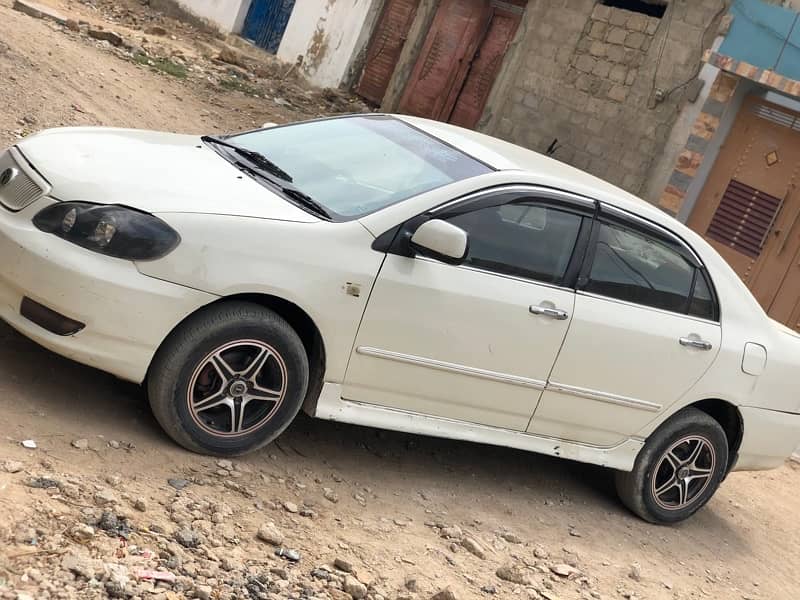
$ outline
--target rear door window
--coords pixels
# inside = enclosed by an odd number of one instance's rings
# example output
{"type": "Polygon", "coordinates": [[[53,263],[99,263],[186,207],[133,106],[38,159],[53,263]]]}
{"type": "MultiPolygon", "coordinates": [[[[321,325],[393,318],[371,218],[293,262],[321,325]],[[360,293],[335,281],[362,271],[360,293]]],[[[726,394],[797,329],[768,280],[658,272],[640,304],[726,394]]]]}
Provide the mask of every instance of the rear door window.
{"type": "Polygon", "coordinates": [[[716,316],[716,303],[704,270],[688,260],[674,245],[663,240],[660,236],[650,235],[640,230],[613,223],[600,222],[590,268],[581,285],[582,290],[611,298],[659,309],[713,320],[716,316]]]}

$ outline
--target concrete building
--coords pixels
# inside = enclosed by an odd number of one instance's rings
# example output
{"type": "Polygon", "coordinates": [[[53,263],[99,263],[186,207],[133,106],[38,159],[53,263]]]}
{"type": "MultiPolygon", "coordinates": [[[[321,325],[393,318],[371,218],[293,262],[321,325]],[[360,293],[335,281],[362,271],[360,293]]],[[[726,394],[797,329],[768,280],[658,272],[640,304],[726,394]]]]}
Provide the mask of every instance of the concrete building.
{"type": "Polygon", "coordinates": [[[727,259],[771,317],[800,332],[800,161],[800,9],[794,1],[794,9],[758,0],[735,0],[729,12],[730,28],[706,55],[704,72],[712,82],[709,93],[698,115],[687,129],[674,132],[673,138],[682,138],[682,144],[667,183],[658,201],[659,206],[703,235],[727,259]]]}
{"type": "MultiPolygon", "coordinates": [[[[541,152],[554,149],[553,156],[639,194],[646,194],[655,166],[684,107],[703,93],[697,80],[704,49],[711,47],[726,6],[725,0],[672,0],[668,2],[633,0],[536,0],[507,2],[488,0],[386,0],[365,56],[356,90],[388,111],[399,111],[461,124],[541,152]]],[[[674,158],[661,169],[668,173],[674,158]]],[[[652,191],[654,201],[661,189],[652,191]]]]}
{"type": "Polygon", "coordinates": [[[195,15],[208,20],[224,32],[236,33],[284,60],[297,65],[313,84],[325,87],[338,87],[348,80],[350,65],[357,50],[365,45],[378,8],[378,0],[354,0],[346,2],[333,0],[157,0],[162,4],[175,2],[195,15]]]}

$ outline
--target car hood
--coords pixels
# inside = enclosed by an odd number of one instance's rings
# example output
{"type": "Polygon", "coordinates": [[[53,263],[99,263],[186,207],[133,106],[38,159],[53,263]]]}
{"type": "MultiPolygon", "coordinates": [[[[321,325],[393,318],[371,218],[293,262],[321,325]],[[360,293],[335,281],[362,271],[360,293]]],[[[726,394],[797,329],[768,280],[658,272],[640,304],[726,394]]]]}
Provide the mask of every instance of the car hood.
{"type": "Polygon", "coordinates": [[[199,136],[136,130],[89,127],[50,129],[23,140],[16,145],[32,165],[52,186],[52,196],[63,201],[83,201],[104,204],[121,204],[152,213],[180,212],[233,215],[291,221],[316,222],[317,218],[295,206],[240,171],[202,142],[199,136]]]}

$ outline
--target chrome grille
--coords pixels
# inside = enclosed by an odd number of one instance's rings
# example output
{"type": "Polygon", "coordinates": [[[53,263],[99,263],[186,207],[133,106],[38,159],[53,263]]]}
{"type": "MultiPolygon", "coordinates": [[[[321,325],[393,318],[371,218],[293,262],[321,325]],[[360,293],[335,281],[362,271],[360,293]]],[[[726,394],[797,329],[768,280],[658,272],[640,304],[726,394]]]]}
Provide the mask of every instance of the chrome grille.
{"type": "Polygon", "coordinates": [[[8,209],[15,212],[23,209],[38,199],[46,192],[47,184],[34,172],[30,168],[18,150],[11,148],[0,156],[0,203],[8,209]]]}

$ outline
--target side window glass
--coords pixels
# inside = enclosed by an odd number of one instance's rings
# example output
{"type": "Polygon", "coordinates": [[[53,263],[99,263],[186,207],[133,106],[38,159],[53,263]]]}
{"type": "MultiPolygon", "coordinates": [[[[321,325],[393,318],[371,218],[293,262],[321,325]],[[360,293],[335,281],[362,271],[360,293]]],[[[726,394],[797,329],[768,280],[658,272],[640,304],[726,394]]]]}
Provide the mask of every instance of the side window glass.
{"type": "Polygon", "coordinates": [[[657,239],[632,230],[608,224],[601,224],[594,258],[587,284],[582,288],[587,291],[626,301],[685,314],[689,306],[695,268],[676,251],[657,239]]]}
{"type": "Polygon", "coordinates": [[[698,271],[695,287],[689,311],[690,315],[710,320],[716,320],[716,306],[706,277],[702,271],[698,271]]]}
{"type": "Polygon", "coordinates": [[[583,216],[531,202],[523,202],[485,208],[448,218],[451,223],[465,230],[469,236],[469,250],[465,264],[498,273],[528,278],[547,283],[558,284],[562,283],[579,234],[583,216]]]}

